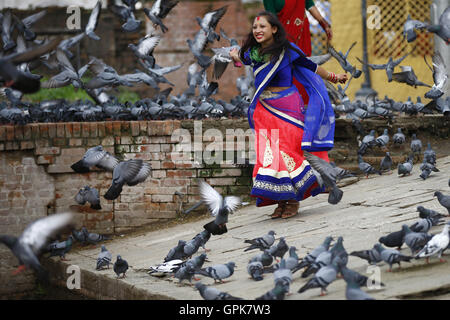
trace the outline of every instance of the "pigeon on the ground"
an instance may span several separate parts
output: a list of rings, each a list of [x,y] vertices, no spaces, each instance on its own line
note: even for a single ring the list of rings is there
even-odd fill
[[[379,242],[385,245],[385,246],[393,248],[394,247],[400,249],[404,242],[404,235],[403,230],[398,230],[400,231],[393,232],[379,238]]]
[[[328,202],[331,204],[336,204],[340,202],[343,196],[343,190],[339,189],[336,183],[337,177],[336,172],[332,166],[326,161],[310,153],[305,151],[304,154],[311,167],[320,174],[321,181],[323,181],[323,184],[326,189],[329,190]]]
[[[100,145],[95,147],[89,148],[83,156],[82,159],[73,164],[71,167],[75,172],[80,173],[84,173],[89,172],[91,168],[95,166],[102,169],[109,171],[113,171],[115,167],[119,164],[119,160],[107,151]]]
[[[307,283],[298,290],[298,293],[301,293],[309,289],[316,288],[321,288],[321,296],[325,295],[326,289],[330,283],[336,280],[338,271],[339,270],[337,262],[333,261],[330,265],[325,266],[318,270],[314,277],[310,279]]]
[[[86,186],[79,190],[79,191],[75,197],[76,202],[81,205],[83,205],[87,202],[90,203],[90,207],[93,209],[97,210],[101,210],[102,209],[100,203],[100,198],[98,190],[96,188],[92,188],[88,186]]]
[[[264,267],[261,261],[252,261],[254,262],[249,262],[247,266],[247,271],[253,280],[254,279],[255,281],[259,281],[263,280]]]
[[[116,261],[113,266],[113,269],[117,276],[118,279],[122,273],[122,278],[124,278],[126,277],[126,273],[129,267],[129,266],[126,260],[122,259],[121,255],[117,255],[117,257]]]
[[[360,288],[361,285],[356,282],[355,280],[350,277],[345,278],[347,277],[343,276],[346,282],[346,290],[345,295],[347,300],[376,300],[368,294],[362,290]]]
[[[442,57],[439,51],[436,51],[432,58],[432,68],[428,63],[426,59],[426,54],[424,57],[426,64],[430,69],[432,71],[434,83],[430,91],[425,93],[425,98],[431,99],[435,100],[444,95],[449,75],[448,76],[446,66]]]
[[[380,170],[381,172],[386,171],[391,171],[392,166],[393,162],[391,156],[390,157],[390,152],[386,152],[386,153],[385,157],[381,160],[380,165]]]
[[[278,269],[274,271],[273,275],[274,277],[274,284],[281,283],[291,286],[290,285],[293,281],[291,269],[287,268],[285,259],[281,259]],[[289,288],[288,291],[289,293]]]
[[[83,233],[83,230],[78,231],[74,229],[73,231],[72,229],[72,234],[73,238],[79,242],[83,243],[81,244],[86,244],[86,235],[84,231]]]
[[[270,253],[268,248],[261,253],[251,258],[249,262],[251,263],[252,262],[258,261],[262,263],[264,267],[267,267],[271,265],[274,259],[272,255]]]
[[[378,251],[375,247],[371,248],[373,249],[367,250],[354,251],[350,253],[351,256],[355,256],[368,261],[369,264],[375,264],[382,261],[381,257]]]
[[[421,219],[416,222],[410,226],[409,227],[412,231],[417,232],[428,232],[432,226],[435,226],[442,222],[444,222],[437,217],[432,218],[430,217],[426,217],[428,218]]]
[[[417,138],[416,134],[412,134],[411,146],[411,150],[412,152],[416,152],[420,153],[422,150],[422,144],[421,140]]]
[[[186,243],[187,242],[183,240],[179,240],[177,246],[174,247],[170,249],[168,253],[164,259],[164,262],[166,262],[177,259],[183,259],[184,257],[184,247]]]
[[[234,196],[229,196],[223,197],[207,183],[201,180],[199,182],[201,200],[206,204],[211,214],[216,219],[202,226],[207,230],[214,235],[218,235],[228,232],[226,225],[228,221],[228,215],[234,213],[236,209],[240,206],[242,202],[241,198]]]
[[[403,226],[402,224],[402,229],[404,236],[404,243],[409,247],[411,251],[411,255],[414,255],[424,247],[426,243],[430,240],[432,236],[426,233],[422,232],[415,232],[410,229],[405,223]]]
[[[435,167],[436,166],[428,162],[427,163],[425,157],[423,162],[420,167],[421,172],[420,177],[424,180],[425,180],[430,176],[431,172],[439,172],[440,170]]]
[[[322,244],[317,247],[312,251],[306,255],[298,265],[298,266],[293,269],[292,272],[294,273],[300,269],[308,266],[314,262],[319,255],[320,254],[329,250],[330,245],[333,240],[332,236],[327,236]]]
[[[110,187],[104,196],[105,199],[112,200],[116,199],[120,194],[122,190],[123,185],[126,184],[129,186],[134,186],[146,180],[151,173],[151,165],[141,159],[130,159],[130,160],[121,162],[116,166],[114,168],[113,172],[112,183]]]
[[[194,238],[186,242],[186,243],[183,247],[183,251],[184,255],[183,258],[187,258],[187,257],[191,258],[193,254],[195,254],[198,250],[201,245],[202,241],[203,240],[199,237],[194,237]]]
[[[216,288],[200,283],[202,282],[198,282],[195,284],[195,288],[197,289],[204,300],[243,300],[242,298],[236,297],[229,294],[221,291]]]
[[[432,149],[431,144],[429,141],[427,144],[427,148],[424,152],[424,161],[433,165],[437,164],[436,163],[436,152]]]
[[[164,33],[168,31],[168,28],[164,25],[162,21],[168,14],[179,2],[179,0],[157,0],[152,5],[151,9],[145,8],[143,9],[148,18],[152,21],[152,23],[160,27],[162,32]]]
[[[383,261],[389,264],[389,268],[388,272],[392,272],[392,265],[394,264],[398,264],[400,269],[402,265],[399,263],[403,261],[407,262],[411,262],[410,261],[413,257],[403,255],[398,251],[394,249],[387,249],[383,247],[380,243],[379,243],[375,245],[376,249],[378,250]]]
[[[370,134],[365,135],[362,140],[358,150],[358,155],[364,155],[369,147],[370,149],[376,145],[375,130],[372,129],[369,133]]]
[[[419,217],[424,219],[427,218],[436,219],[440,219],[448,216],[446,215],[444,215],[434,210],[425,208],[423,206],[419,206],[418,205],[417,210],[419,213]]]
[[[272,230],[271,229],[268,233],[261,237],[259,237],[252,239],[248,239],[243,242],[251,244],[249,247],[243,251],[247,251],[255,249],[261,249],[259,250],[269,249],[273,244],[275,240],[274,234],[275,235],[276,233]]]
[[[109,265],[110,265],[112,260],[112,256],[110,252],[106,249],[105,245],[102,245],[101,247],[101,251],[97,257],[96,270],[101,270],[105,267],[107,267],[109,270]]]
[[[389,137],[388,130],[389,129],[384,129],[384,130],[383,134],[376,138],[375,142],[376,142],[378,146],[383,147],[387,145],[390,139]]]
[[[206,251],[210,250],[208,249],[206,249],[205,246],[207,242],[210,238],[211,237],[211,233],[207,230],[203,230],[203,231],[197,234],[194,238],[197,237],[201,239],[200,244],[201,247]]]
[[[88,243],[95,245],[100,242],[107,240],[111,240],[112,239],[108,236],[96,233],[89,232],[86,227],[82,227],[81,231],[84,233],[87,244]]]
[[[403,177],[407,175],[410,175],[413,168],[413,157],[410,155],[407,159],[407,161],[403,163],[399,163],[398,166],[398,175]]]
[[[161,277],[170,274],[174,273],[178,270],[183,266],[184,261],[179,259],[175,259],[167,262],[166,262],[152,266],[149,267],[149,271],[146,273],[148,273],[153,276]]]
[[[314,262],[307,266],[301,275],[302,278],[306,278],[312,274],[314,274],[323,267],[329,265],[332,261],[332,255],[331,251],[325,251],[320,253],[317,257]]]
[[[397,131],[398,132],[393,135],[393,143],[397,145],[400,145],[406,142],[406,138],[404,134],[402,133],[402,129],[400,128],[398,128]]]
[[[289,289],[289,285],[285,283],[279,282],[278,282],[273,289],[270,290],[264,294],[254,299],[257,300],[284,300],[286,293],[288,293]]]
[[[199,255],[186,261],[186,265],[190,265],[196,269],[202,268],[203,265],[207,258],[207,254],[203,253]]]
[[[7,235],[0,235],[0,242],[4,244],[9,248],[19,261],[19,268],[14,272],[16,274],[22,271],[27,267],[31,268],[36,271],[39,279],[45,282],[49,281],[48,273],[41,265],[38,258],[49,243],[66,229],[72,227],[73,221],[73,214],[69,213],[60,213],[41,218],[29,224],[19,237]]]
[[[215,283],[218,281],[222,283],[224,282],[223,280],[233,275],[235,267],[235,263],[233,262],[227,262],[229,263],[215,265],[208,267],[200,269],[195,270],[195,274],[199,274],[208,277],[213,278]]]
[[[65,254],[69,252],[71,250],[73,242],[73,237],[74,236],[70,235],[67,240],[60,242],[55,242],[51,244],[50,243],[49,250],[50,248],[50,253],[49,257],[55,256],[59,256],[63,262],[64,260],[65,262]]]
[[[289,255],[288,257],[284,259],[286,267],[287,268],[292,271],[296,269],[299,264],[299,258],[296,252],[296,247],[292,246],[289,249]],[[280,262],[276,264],[271,266],[265,269],[265,272],[273,272],[280,268]]]
[[[441,192],[440,191],[436,191],[434,194],[434,196],[438,198],[438,202],[445,208],[447,209],[449,216],[450,214],[450,196],[445,195]]]
[[[371,285],[376,285],[376,283],[374,284],[370,281],[368,277],[361,274],[354,270],[348,268],[345,264],[338,260],[339,270],[345,280],[351,280],[358,284],[359,286],[370,287]],[[378,284],[381,286],[385,286],[385,284],[381,282]]]
[[[278,243],[273,245],[268,249],[270,254],[277,260],[277,258],[278,258],[282,259],[284,255],[289,249],[289,247],[286,242],[284,237],[280,237]]]
[[[381,175],[381,173],[380,171],[375,169],[372,165],[364,161],[361,155],[359,153],[358,156],[358,166],[361,172],[363,172],[366,176],[367,179],[370,173],[371,174],[377,174]]]
[[[443,251],[447,249],[449,245],[450,240],[449,235],[449,223],[446,223],[442,232],[433,236],[426,244],[416,255],[416,259],[421,258],[427,258],[427,263],[430,256],[437,255],[441,262],[446,262],[441,258]]]

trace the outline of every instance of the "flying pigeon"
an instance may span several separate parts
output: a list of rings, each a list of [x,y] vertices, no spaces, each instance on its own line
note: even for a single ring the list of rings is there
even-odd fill
[[[133,32],[137,31],[140,26],[142,21],[136,19],[134,15],[134,8],[126,5],[120,0],[114,0],[112,5],[107,6],[111,12],[112,12],[124,22],[121,28],[127,32]]]
[[[195,270],[195,274],[199,274],[208,277],[213,278],[215,283],[218,281],[222,283],[224,282],[223,280],[233,275],[235,267],[235,263],[233,262],[227,262],[229,263],[215,265],[208,267],[200,269]]]
[[[450,7],[448,6],[441,15],[439,19],[439,23],[436,25],[428,25],[426,28],[428,32],[432,32],[436,34],[438,36],[445,41],[446,45],[450,45]]]
[[[342,54],[342,52],[337,52],[334,48],[333,46],[329,45],[328,47],[328,51],[331,55],[333,57],[337,60],[343,69],[351,74],[354,79],[359,78],[362,73],[362,71],[358,69],[354,66],[347,60],[348,56],[348,55],[351,50],[356,44],[356,42],[354,42],[347,51],[345,55]]]
[[[425,98],[431,99],[435,100],[444,95],[447,84],[448,76],[446,66],[442,57],[439,51],[436,51],[432,58],[432,68],[428,63],[424,54],[424,57],[426,64],[430,69],[432,71],[434,83],[430,91],[425,93]]]
[[[228,221],[228,214],[233,214],[236,209],[241,205],[242,201],[239,197],[233,196],[229,196],[223,197],[207,183],[200,180],[199,183],[201,200],[205,203],[209,210],[211,214],[216,219],[211,222],[204,225],[203,227],[207,230],[214,235],[219,235],[227,232],[226,224]]]
[[[143,9],[148,18],[152,21],[153,24],[158,25],[161,29],[163,33],[167,32],[168,28],[164,25],[162,21],[168,14],[179,2],[179,0],[156,0],[153,4],[151,9],[145,8]]]
[[[343,191],[338,188],[336,183],[337,177],[336,172],[332,166],[326,161],[310,153],[305,151],[304,154],[311,167],[319,173],[320,177],[323,182],[324,187],[326,187],[329,191],[328,202],[331,204],[335,204],[339,203],[343,195]]]
[[[440,191],[436,191],[434,194],[434,196],[438,198],[438,202],[445,208],[447,209],[449,216],[450,214],[450,196],[445,195],[441,192]]]
[[[99,36],[95,34],[95,30],[98,24],[99,18],[101,11],[101,1],[99,0],[92,11],[88,21],[88,23],[85,29],[85,32],[88,37],[94,40],[100,40]]]
[[[275,235],[276,233],[272,230],[270,230],[266,235],[252,239],[248,240],[248,239],[243,242],[251,244],[249,247],[243,251],[247,251],[255,249],[261,249],[259,250],[269,249],[273,244],[275,240],[274,234]]]
[[[148,62],[148,65],[153,69],[155,65],[155,59],[153,56],[153,52],[155,48],[159,43],[161,38],[161,36],[151,33],[145,36],[145,37],[140,39],[137,45],[129,44],[128,47],[132,50],[136,57],[144,61]]]
[[[401,72],[393,73],[392,75],[392,79],[397,82],[402,83],[404,83],[410,86],[417,88],[417,86],[424,86],[432,88],[431,87],[431,86],[418,80],[418,79],[412,67],[410,66],[400,66],[400,67],[402,71]]]
[[[195,284],[195,288],[197,289],[204,300],[243,300],[242,298],[236,297],[229,294],[221,291],[216,288],[202,284],[203,283],[199,282]]]
[[[406,39],[408,43],[413,42],[417,37],[415,30],[422,30],[426,29],[427,25],[427,24],[421,21],[417,20],[413,20],[409,14],[403,26],[403,35]]]
[[[151,173],[151,165],[141,159],[130,159],[130,160],[121,162],[116,166],[114,168],[112,180],[112,184],[108,190],[104,195],[105,199],[112,200],[116,199],[120,194],[122,190],[123,185],[126,184],[129,186],[134,186],[146,180]]]
[[[126,260],[122,259],[123,258],[119,255],[117,255],[117,257],[116,261],[113,266],[113,269],[117,276],[118,279],[122,273],[122,278],[124,278],[126,277],[126,273],[129,267],[129,266]]]
[[[57,235],[61,234],[64,230],[73,226],[73,215],[70,213],[60,213],[41,218],[29,224],[19,237],[7,235],[0,235],[0,242],[4,244],[9,248],[19,261],[20,266],[15,273],[16,274],[22,271],[27,267],[31,268],[37,272],[38,278],[44,281],[48,281],[48,273],[41,265],[38,258],[45,249],[52,239],[55,239]]]
[[[71,167],[75,172],[80,173],[84,173],[89,172],[91,168],[95,166],[102,169],[109,171],[113,171],[115,167],[119,164],[119,160],[105,150],[103,148],[101,145],[95,147],[89,148],[83,156],[82,159],[73,164]]]
[[[92,188],[88,186],[86,186],[79,190],[79,191],[75,197],[76,202],[81,205],[83,205],[87,202],[89,202],[91,208],[96,210],[100,210],[102,209],[100,203],[100,198],[98,190],[96,188]]]
[[[110,252],[106,249],[105,245],[102,245],[101,247],[101,251],[98,256],[97,259],[96,266],[96,270],[101,270],[105,267],[107,267],[109,270],[109,266],[112,260],[112,256]]]
[[[41,19],[46,15],[47,12],[48,11],[44,10],[37,13],[31,15],[21,20],[19,19],[14,15],[12,16],[15,21],[15,26],[23,35],[27,41],[34,41],[36,38],[36,33],[31,30],[31,28],[37,21]]]

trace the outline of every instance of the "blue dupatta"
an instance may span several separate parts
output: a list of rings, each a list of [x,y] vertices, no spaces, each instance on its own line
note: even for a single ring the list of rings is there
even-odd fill
[[[254,65],[253,69],[255,77],[255,86],[256,90],[248,110],[248,120],[251,128],[254,129],[253,114],[259,97],[278,70],[283,68],[292,63],[293,69],[293,77],[304,86],[309,98],[308,107],[305,114],[304,129],[302,144],[302,149],[309,152],[322,151],[327,151],[333,148],[334,144],[335,120],[335,115],[324,82],[320,76],[308,69],[297,64],[296,61],[300,56],[295,50],[290,49],[283,51],[274,63],[270,62],[260,65]],[[295,44],[291,43],[293,47],[302,52]],[[249,56],[247,51],[246,56]]]

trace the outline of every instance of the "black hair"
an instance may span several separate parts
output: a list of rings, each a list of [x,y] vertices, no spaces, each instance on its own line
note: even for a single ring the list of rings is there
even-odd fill
[[[287,34],[282,24],[279,20],[276,15],[271,12],[267,11],[262,11],[256,16],[259,17],[264,16],[272,27],[277,27],[277,32],[273,36],[275,41],[271,45],[265,48],[261,48],[259,54],[262,56],[266,54],[270,54],[272,62],[276,61],[283,50],[284,49],[292,49],[299,53],[301,56],[305,56],[304,54],[292,46],[288,38]],[[243,43],[239,55],[242,61],[244,58],[244,53],[251,48],[255,46],[261,46],[254,37],[253,32],[254,31],[250,31]]]

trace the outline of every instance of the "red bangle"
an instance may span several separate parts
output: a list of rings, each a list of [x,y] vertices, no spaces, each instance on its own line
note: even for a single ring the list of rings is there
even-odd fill
[[[328,72],[328,79],[330,82],[337,83],[338,81],[337,75],[336,74],[332,72]]]

